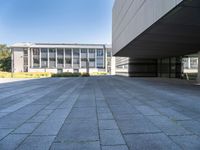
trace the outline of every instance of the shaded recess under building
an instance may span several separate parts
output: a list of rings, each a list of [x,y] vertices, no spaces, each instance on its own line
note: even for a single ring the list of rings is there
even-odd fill
[[[180,78],[183,71],[182,58],[187,55],[196,53],[200,57],[200,44],[200,0],[166,0],[168,1],[160,0],[128,0],[116,0],[113,9],[113,32],[112,36],[113,42],[113,55],[118,56],[116,59],[116,73],[126,74],[130,76],[147,76],[170,77]]]

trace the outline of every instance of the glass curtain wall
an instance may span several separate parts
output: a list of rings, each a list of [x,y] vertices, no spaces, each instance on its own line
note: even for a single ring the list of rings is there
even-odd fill
[[[26,48],[23,49],[24,57],[24,72],[28,72],[28,49]]]
[[[50,48],[49,51],[49,68],[56,68],[56,49],[54,48]]]
[[[47,68],[48,66],[48,49],[46,48],[41,48],[41,67],[43,68]]]
[[[89,49],[89,67],[91,68],[95,68],[95,49]]]
[[[81,49],[81,68],[86,68],[87,62],[87,49]]]
[[[79,63],[80,65],[79,59],[80,55],[79,57],[79,49],[73,49],[73,68],[79,68]]]
[[[104,68],[104,53],[103,49],[97,49],[97,68]]]
[[[64,66],[64,49],[62,48],[58,48],[57,51],[57,68],[63,68]]]
[[[67,68],[71,68],[72,66],[72,49],[70,49],[66,48],[65,51],[65,67]]]
[[[40,52],[39,48],[34,48],[32,49],[33,51],[33,68],[39,68],[40,66]]]

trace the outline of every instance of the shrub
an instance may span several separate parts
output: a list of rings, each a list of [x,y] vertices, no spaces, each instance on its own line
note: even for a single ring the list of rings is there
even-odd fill
[[[88,73],[82,73],[81,76],[84,77],[89,77],[91,75]]]
[[[51,77],[78,77],[82,75],[79,73],[63,72],[65,73],[60,73],[54,74],[53,73]]]

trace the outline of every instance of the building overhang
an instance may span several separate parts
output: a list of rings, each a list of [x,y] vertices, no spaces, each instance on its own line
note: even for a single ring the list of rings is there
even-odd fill
[[[161,58],[175,56],[181,56],[200,51],[200,0],[185,0],[178,5],[168,13],[152,25],[142,33],[134,39],[131,42],[116,53],[115,56],[120,56],[136,58]]]

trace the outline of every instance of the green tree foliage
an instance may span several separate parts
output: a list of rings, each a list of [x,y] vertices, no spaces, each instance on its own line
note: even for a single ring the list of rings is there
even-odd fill
[[[0,71],[7,71],[7,72],[11,71],[11,52],[9,48],[5,45],[4,44],[0,44]]]

